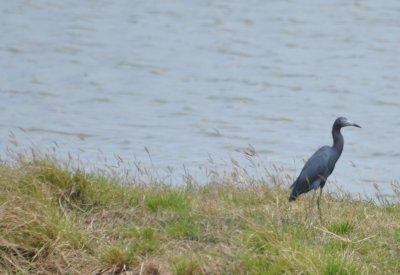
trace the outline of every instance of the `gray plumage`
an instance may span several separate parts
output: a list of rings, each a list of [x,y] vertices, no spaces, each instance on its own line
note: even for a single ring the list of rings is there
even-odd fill
[[[289,201],[295,201],[299,195],[320,188],[320,194],[318,198],[318,209],[319,207],[319,201],[322,191],[327,179],[334,169],[335,165],[343,150],[344,140],[340,131],[342,127],[353,126],[361,128],[360,126],[351,122],[346,118],[340,117],[335,120],[332,128],[333,146],[323,146],[314,153],[306,163],[298,177],[291,187],[291,193],[289,197]]]

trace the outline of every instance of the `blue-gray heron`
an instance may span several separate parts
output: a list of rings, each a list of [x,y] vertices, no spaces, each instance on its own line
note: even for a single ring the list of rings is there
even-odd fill
[[[320,188],[320,191],[317,202],[320,215],[321,217],[320,202],[322,191],[328,177],[334,169],[335,165],[343,150],[344,144],[344,140],[340,131],[342,127],[353,126],[361,128],[362,127],[350,121],[344,117],[340,117],[335,120],[332,128],[333,146],[324,146],[317,150],[308,160],[305,164],[300,174],[291,187],[291,193],[289,197],[289,201],[295,201],[299,195]]]

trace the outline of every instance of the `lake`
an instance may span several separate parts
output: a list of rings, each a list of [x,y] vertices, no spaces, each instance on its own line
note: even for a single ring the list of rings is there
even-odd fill
[[[118,155],[125,160],[150,162],[145,147],[150,151],[152,165],[161,170],[171,167],[178,176],[186,169],[203,180],[198,168],[208,164],[210,156],[223,166],[235,158],[245,167],[249,164],[240,152],[251,144],[257,150],[259,159],[267,166],[277,165],[294,177],[299,173],[305,160],[320,146],[332,143],[331,128],[336,117],[345,116],[364,127],[342,129],[345,140],[344,151],[330,179],[350,192],[374,195],[376,183],[384,193],[391,194],[390,184],[400,179],[399,159],[400,115],[400,1],[365,1],[233,1],[168,1],[96,0],[54,1],[48,0],[0,2],[0,141],[4,152],[12,135],[23,146],[35,146],[47,151],[56,146],[58,155],[72,155],[99,165],[106,160],[113,163]]]

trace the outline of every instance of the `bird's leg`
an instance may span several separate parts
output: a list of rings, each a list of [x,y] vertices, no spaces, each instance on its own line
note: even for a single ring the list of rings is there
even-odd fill
[[[323,190],[321,186],[320,189],[320,193],[318,197],[317,202],[319,212],[319,216],[321,223],[322,221],[322,214],[320,206],[320,199],[322,194],[322,190]]]
[[[315,193],[315,189],[312,197],[312,202],[314,202],[316,191]]]
[[[314,212],[313,214],[314,210],[313,212],[314,207],[313,207],[315,199],[316,191],[317,190],[314,190],[310,205],[309,210],[310,212],[309,213],[311,221],[312,223],[314,219]]]

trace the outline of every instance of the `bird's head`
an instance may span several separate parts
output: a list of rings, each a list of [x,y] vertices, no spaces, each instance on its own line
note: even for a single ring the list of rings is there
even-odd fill
[[[360,128],[362,127],[360,126],[359,125],[352,122],[346,118],[344,117],[340,117],[335,120],[334,125],[335,126],[340,128],[348,126],[352,126]]]

